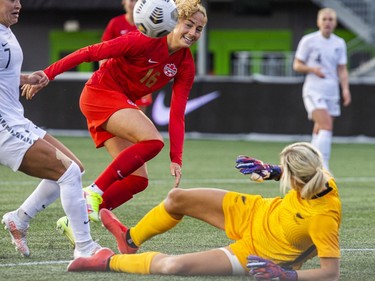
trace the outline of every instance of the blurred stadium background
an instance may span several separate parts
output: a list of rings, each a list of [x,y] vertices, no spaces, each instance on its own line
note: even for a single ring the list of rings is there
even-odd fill
[[[363,0],[202,0],[208,11],[209,22],[201,40],[192,50],[196,58],[197,72],[196,83],[191,94],[191,99],[211,94],[209,100],[202,106],[186,115],[186,128],[188,135],[202,137],[209,135],[250,139],[261,137],[268,139],[280,136],[300,139],[308,138],[313,124],[307,120],[301,97],[303,77],[292,70],[292,60],[299,40],[303,35],[316,29],[316,12],[322,7],[332,7],[338,12],[339,25],[335,32],[346,40],[348,48],[348,63],[353,101],[351,107],[342,109],[342,116],[335,123],[335,140],[363,142],[368,141],[372,142],[375,137],[375,126],[368,126],[374,123],[375,115],[371,105],[375,104],[374,82],[375,70],[374,54],[375,50],[375,2]],[[12,28],[24,49],[23,71],[32,71],[43,68],[65,55],[83,46],[99,42],[104,28],[111,17],[123,13],[119,0],[82,0],[78,1],[35,0],[24,2],[20,22]],[[38,124],[57,133],[86,133],[85,121],[78,108],[78,100],[83,84],[97,67],[97,63],[86,63],[59,77],[31,102],[25,100],[26,115]],[[162,132],[167,130],[167,124],[158,121],[156,104],[168,107],[170,86],[159,92],[153,93],[156,103],[148,109],[147,113]]]

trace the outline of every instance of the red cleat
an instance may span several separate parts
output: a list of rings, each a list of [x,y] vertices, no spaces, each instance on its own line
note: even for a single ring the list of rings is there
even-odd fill
[[[108,271],[108,267],[110,258],[115,254],[111,249],[107,248],[102,248],[96,252],[93,256],[87,257],[81,257],[77,258],[70,262],[67,268],[67,271],[76,271],[74,272],[81,271]]]
[[[137,252],[139,248],[138,247],[130,246],[128,242],[126,237],[129,230],[128,228],[121,223],[118,219],[110,210],[104,208],[100,210],[99,215],[102,223],[105,228],[112,233],[116,240],[118,245],[118,249],[120,253],[125,254],[133,254]]]

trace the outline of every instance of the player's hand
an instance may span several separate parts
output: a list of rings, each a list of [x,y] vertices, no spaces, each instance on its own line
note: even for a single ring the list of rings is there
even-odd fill
[[[315,74],[317,76],[321,78],[325,78],[325,74],[322,72],[320,67],[312,67],[311,70],[311,72]]]
[[[176,163],[172,162],[170,165],[170,167],[171,175],[175,177],[175,181],[174,188],[178,188],[179,186],[182,175],[182,169],[180,165]]]
[[[27,100],[31,100],[35,95],[37,93],[43,88],[48,85],[49,81],[49,80],[46,74],[42,71],[37,71],[29,75],[23,75],[23,82],[24,84],[22,85],[21,90],[22,90],[21,95],[26,97]]]
[[[345,107],[350,105],[351,103],[351,94],[349,90],[347,89],[342,91],[342,96],[343,104]]]
[[[258,159],[242,155],[239,155],[236,160],[236,167],[242,174],[246,175],[250,175],[250,180],[258,182],[262,182],[265,180],[279,180],[282,172],[280,166],[276,165],[272,165],[265,163]]]
[[[278,265],[273,262],[269,260],[258,257],[258,256],[251,255],[246,259],[248,260],[247,267],[249,270],[249,274],[253,276],[257,281],[266,280],[271,280],[273,278],[280,278],[277,280],[284,281],[298,281],[298,276],[296,270],[288,270],[284,269]]]
[[[31,100],[43,87],[43,86],[36,85],[24,84],[21,88],[21,95],[25,97],[27,100]]]

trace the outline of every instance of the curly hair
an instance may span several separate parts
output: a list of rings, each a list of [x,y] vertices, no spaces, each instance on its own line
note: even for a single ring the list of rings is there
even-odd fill
[[[194,14],[198,12],[202,13],[205,19],[205,23],[207,23],[207,13],[205,7],[202,5],[200,0],[175,0],[176,6],[177,6],[178,14],[179,19],[186,19],[190,17]]]
[[[323,170],[322,156],[311,144],[304,142],[298,142],[285,147],[280,154],[280,161],[283,172],[280,182],[280,187],[282,192],[285,193],[291,188],[292,188],[300,193],[302,198],[306,199],[310,199],[315,195],[321,191],[328,179],[327,173]]]

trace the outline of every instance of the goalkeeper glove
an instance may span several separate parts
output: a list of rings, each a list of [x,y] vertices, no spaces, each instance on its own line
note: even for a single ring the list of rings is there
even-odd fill
[[[296,270],[288,270],[284,269],[278,265],[271,261],[259,257],[257,256],[251,255],[247,258],[248,260],[247,267],[249,270],[249,274],[253,276],[257,281],[275,280],[286,281],[298,281],[298,276]]]
[[[265,180],[279,180],[282,172],[280,166],[264,163],[260,160],[250,157],[241,155],[236,158],[236,167],[242,174],[246,175],[250,175],[250,179],[254,181],[261,182]]]

